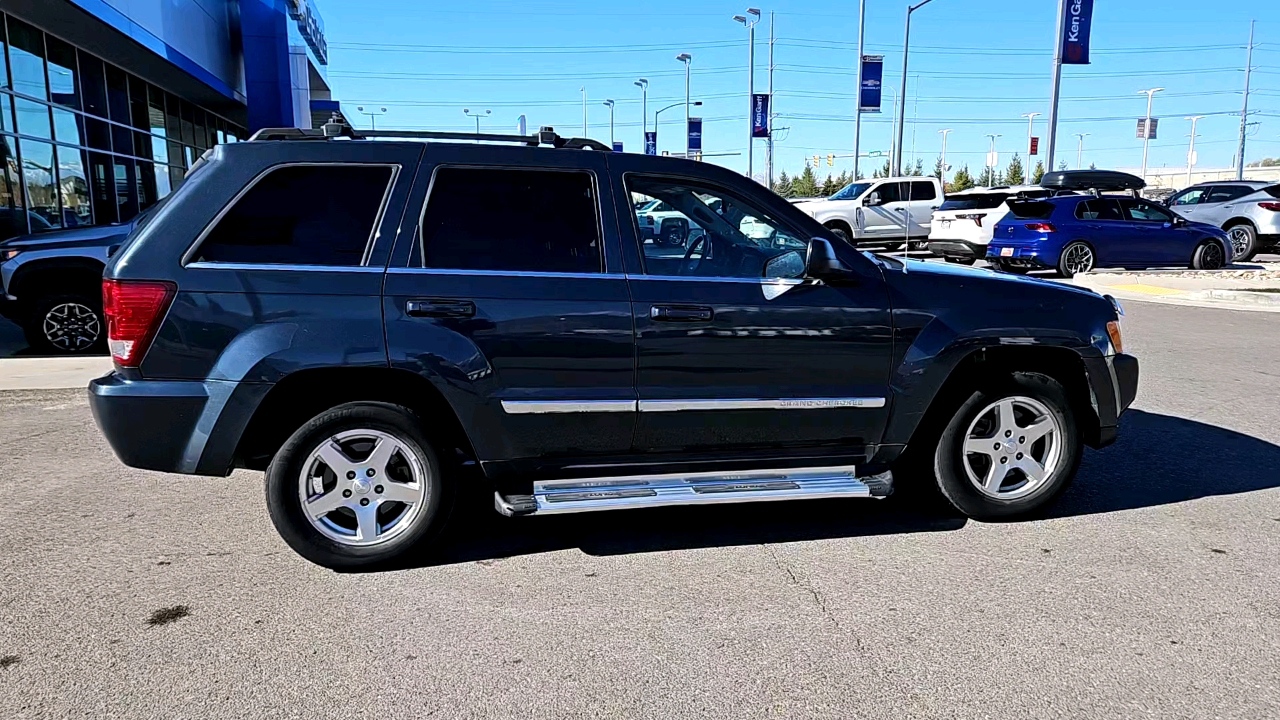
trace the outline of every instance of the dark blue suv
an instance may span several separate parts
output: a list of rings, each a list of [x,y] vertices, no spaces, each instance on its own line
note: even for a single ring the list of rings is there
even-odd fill
[[[929,479],[960,512],[986,520],[1034,513],[1059,494],[1075,474],[1084,446],[1107,445],[1137,389],[1137,361],[1122,353],[1118,305],[1101,295],[1048,282],[861,253],[770,191],[730,171],[700,162],[611,152],[596,141],[560,138],[548,129],[530,137],[420,133],[412,140],[374,142],[341,124],[322,131],[274,130],[210,150],[165,205],[131,235],[106,268],[103,289],[108,338],[117,369],[89,386],[93,415],[118,456],[131,467],[220,476],[237,467],[266,470],[267,510],[287,544],[313,562],[340,569],[388,562],[437,533],[464,483],[486,483],[500,512],[510,516],[672,505],[813,498],[884,497],[902,472]],[[635,205],[659,199],[703,232],[683,246],[660,245],[638,227]]]

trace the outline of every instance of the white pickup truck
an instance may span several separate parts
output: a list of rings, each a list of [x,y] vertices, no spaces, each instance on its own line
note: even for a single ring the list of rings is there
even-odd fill
[[[833,231],[836,235],[857,243],[895,248],[908,241],[914,247],[928,240],[932,215],[944,198],[939,179],[929,176],[870,179],[853,182],[828,198],[799,202],[795,205]]]

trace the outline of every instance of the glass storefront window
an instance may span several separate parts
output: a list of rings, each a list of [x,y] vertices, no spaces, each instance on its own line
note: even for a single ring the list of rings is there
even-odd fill
[[[84,135],[82,127],[83,119],[80,115],[59,107],[53,107],[54,138],[58,141],[78,145],[85,144]]]
[[[9,16],[8,21],[10,65],[13,79],[13,89],[18,92],[42,99],[47,99],[47,88],[44,63],[44,33],[29,25]]]
[[[170,185],[171,191],[178,188],[183,180],[184,176],[184,171],[178,167],[170,166],[169,170],[170,178]]]
[[[191,145],[194,141],[194,110],[189,103],[181,102],[181,134],[180,139],[184,144]]]
[[[168,144],[163,137],[153,137],[150,138],[151,146],[151,156],[154,161],[163,164],[168,164]]]
[[[135,164],[131,159],[116,157],[114,161],[114,176],[115,190],[120,222],[126,222],[136,216],[139,211],[136,187],[137,180]]]
[[[104,118],[108,116],[106,94],[106,88],[103,62],[97,58],[82,52],[78,52],[81,93],[85,112]]]
[[[181,170],[185,167],[183,159],[183,149],[181,145],[171,140],[167,142],[167,148],[168,162],[176,166]]]
[[[167,196],[172,191],[171,182],[170,168],[164,165],[155,165],[156,196],[158,200]]]
[[[0,139],[0,213],[5,209],[11,210],[25,206],[20,193],[20,186],[18,176],[19,171],[14,138],[3,135]]]
[[[92,209],[95,220],[98,224],[107,224],[117,222],[118,218],[114,187],[114,171],[110,156],[97,153],[89,153],[89,171]]]
[[[127,76],[125,72],[111,65],[106,65],[106,76],[107,96],[109,112],[109,118],[114,121],[126,125],[131,124],[130,111],[127,84]]]
[[[105,121],[88,117],[84,117],[87,144],[91,149],[107,151],[110,151],[110,133],[108,125]]]
[[[16,120],[17,131],[22,134],[29,135],[45,139],[51,139],[51,126],[48,106],[20,98],[15,98]]]
[[[58,203],[58,191],[54,166],[53,145],[46,143],[36,142],[29,140],[19,140],[19,149],[22,159],[22,169],[26,193],[26,204],[32,214],[38,216],[51,227],[60,227],[62,223]]]
[[[164,93],[153,86],[149,86],[148,120],[149,130],[152,134],[162,138],[166,136],[165,127],[165,118]]]
[[[0,130],[13,131],[14,129],[12,107],[13,109],[12,96],[5,94],[0,94]]]
[[[54,103],[80,109],[76,77],[77,72],[76,51],[72,46],[51,36],[46,36],[50,100]]]
[[[137,130],[150,131],[150,115],[147,97],[147,84],[137,77],[129,76],[129,92],[133,125]]]
[[[142,132],[134,132],[134,141],[135,155],[139,157],[146,158],[151,157],[153,153],[151,136]]]
[[[159,199],[157,189],[156,168],[152,163],[144,161],[137,161],[137,178],[138,186],[137,191],[139,211],[147,209]]]
[[[111,126],[112,148],[117,154],[130,155],[134,155],[133,140],[133,133],[128,127],[112,124]]]
[[[58,146],[56,150],[58,163],[58,186],[62,209],[62,218],[65,228],[93,225],[89,187],[85,172],[83,152],[75,148]]]

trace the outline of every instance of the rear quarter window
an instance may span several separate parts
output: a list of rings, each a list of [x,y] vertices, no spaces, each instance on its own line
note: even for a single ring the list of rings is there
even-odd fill
[[[196,262],[251,264],[283,264],[337,266],[357,266],[362,264],[395,169],[387,165],[332,164],[284,166],[269,171],[258,179],[216,222],[190,258]]]

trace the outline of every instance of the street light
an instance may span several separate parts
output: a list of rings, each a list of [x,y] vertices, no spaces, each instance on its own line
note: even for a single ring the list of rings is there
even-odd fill
[[[898,98],[897,114],[899,119],[896,137],[896,150],[894,156],[894,166],[892,170],[893,175],[901,176],[901,160],[903,145],[903,133],[905,122],[905,98],[907,90],[907,78],[909,39],[911,14],[916,10],[931,2],[931,0],[922,0],[914,5],[907,5],[904,38],[901,88]]]
[[[638,78],[633,84],[641,88],[642,92],[642,138],[640,147],[645,148],[645,137],[647,134],[647,90],[648,80],[644,78]]]
[[[940,158],[942,176],[939,179],[945,190],[946,182],[946,176],[947,166],[945,161],[947,137],[949,133],[954,130],[948,128],[937,131],[942,135],[941,157]]]
[[[1147,94],[1147,106],[1144,124],[1144,141],[1141,176],[1144,181],[1146,176],[1148,156],[1148,150],[1149,140],[1151,133],[1151,111],[1152,97],[1155,93],[1163,90],[1165,88],[1156,87],[1137,91],[1139,94]]]
[[[986,159],[989,170],[987,178],[989,185],[995,185],[995,170],[996,162],[998,158],[996,153],[995,140],[1003,135],[999,134],[988,134],[986,135],[990,140],[989,151]]]
[[[480,134],[480,119],[491,114],[491,110],[486,109],[482,112],[479,111],[473,112],[466,108],[464,108],[464,115],[475,118],[476,122],[476,135]]]
[[[691,54],[687,53],[681,53],[675,57],[680,62],[684,63],[685,69],[685,99],[684,103],[686,111],[685,153],[686,159],[689,155],[689,143],[688,134],[690,95],[690,76]],[[655,114],[655,132],[657,129],[656,112]]]
[[[752,115],[754,110],[753,106],[754,86],[754,27],[759,20],[761,13],[758,8],[747,8],[746,13],[753,18],[749,19],[742,15],[736,15],[731,19],[744,25],[748,30],[749,45],[748,60],[748,132],[747,155],[747,177],[751,178],[753,174],[754,125]]]
[[[582,137],[584,138],[588,137],[588,123],[587,100],[587,96],[585,86],[579,88],[582,95],[582,114],[583,112]]]
[[[701,106],[703,101],[695,101],[691,103],[675,103],[662,108],[655,112],[655,153],[656,151],[656,138],[659,122],[660,113],[666,110],[684,105]],[[688,154],[687,143],[687,126],[686,129],[686,158]]]
[[[364,106],[357,106],[358,113],[369,116],[371,120],[371,129],[376,131],[376,117],[387,113],[387,108],[383,107],[378,108],[376,111],[365,111]]]
[[[1084,137],[1089,136],[1091,133],[1076,133],[1078,140],[1077,159],[1076,168],[1077,170],[1081,169],[1081,162],[1083,141]]]
[[[1196,134],[1195,130],[1197,121],[1205,116],[1189,116],[1183,119],[1191,120],[1191,127],[1189,137],[1190,139],[1187,157],[1187,165],[1186,184],[1190,186],[1191,182],[1192,169],[1195,163],[1195,142]]]
[[[615,102],[611,99],[607,99],[602,103],[610,109],[610,147],[612,148],[614,144],[614,114]]]
[[[1031,150],[1032,138],[1034,133],[1033,128],[1034,118],[1042,113],[1037,112],[1023,113],[1021,116],[1028,119],[1028,134],[1027,147],[1028,151],[1026,167],[1024,174],[1024,180],[1029,179],[1032,173],[1031,156]]]

